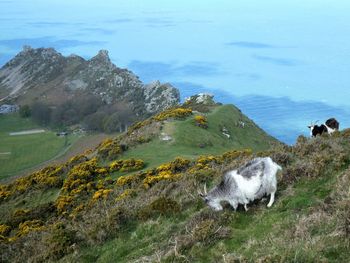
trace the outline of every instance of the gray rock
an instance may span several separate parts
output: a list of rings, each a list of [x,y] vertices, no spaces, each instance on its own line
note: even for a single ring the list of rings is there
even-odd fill
[[[24,101],[28,103],[26,98],[35,97],[36,99],[45,101],[54,106],[60,104],[77,92],[84,92],[99,96],[102,100],[108,104],[120,102],[125,102],[129,104],[139,116],[156,113],[179,103],[180,99],[179,91],[168,83],[162,84],[158,81],[145,85],[133,72],[118,67],[112,63],[106,50],[100,50],[97,55],[88,60],[86,60],[76,55],[71,55],[66,57],[52,48],[42,48],[34,49],[29,46],[24,46],[23,50],[7,63],[0,70],[0,100],[15,100],[20,104]]]

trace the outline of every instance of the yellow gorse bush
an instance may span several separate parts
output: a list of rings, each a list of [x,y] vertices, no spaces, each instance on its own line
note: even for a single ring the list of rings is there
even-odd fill
[[[143,160],[139,159],[135,159],[131,158],[132,159],[121,160],[113,161],[109,166],[110,173],[111,172],[119,171],[123,172],[127,172],[139,170],[143,168],[144,168],[145,165]]]
[[[135,123],[134,125],[130,126],[127,132],[128,135],[132,134],[135,131],[145,126],[150,124],[155,121],[157,122],[166,120],[171,118],[182,119],[180,118],[185,118],[191,115],[192,113],[192,109],[179,107],[180,108],[174,108],[166,110],[144,121]]]
[[[5,236],[11,231],[11,227],[4,224],[0,224],[0,236]]]
[[[114,158],[121,154],[123,152],[123,148],[122,147],[119,143],[118,139],[109,139],[111,138],[104,140],[97,148],[98,155],[102,157],[103,158]]]
[[[122,186],[129,185],[134,182],[138,179],[136,175],[128,175],[124,176],[120,176],[117,180],[116,183],[118,186]]]
[[[77,164],[87,160],[88,159],[86,155],[84,154],[79,155],[73,156],[72,159],[71,157],[67,163],[67,165],[72,166],[76,165]]]
[[[22,235],[27,235],[29,232],[34,231],[40,231],[44,229],[45,229],[43,222],[40,220],[32,220],[30,221],[26,221],[22,223],[19,224],[18,231],[16,234],[17,237],[24,236]]]
[[[208,122],[206,117],[202,115],[197,115],[194,117],[195,123],[196,125],[200,127],[207,128],[208,126]]]
[[[101,189],[97,191],[96,191],[93,196],[92,199],[95,201],[101,198],[102,198],[106,199],[113,190],[111,189]]]
[[[136,190],[132,189],[126,189],[114,200],[116,201],[120,201],[126,199],[126,198],[135,194],[136,194]]]
[[[144,178],[143,182],[144,188],[148,188],[154,184],[162,180],[175,180],[181,177],[181,173],[185,171],[189,166],[191,162],[190,160],[184,159],[179,157],[174,160],[174,161],[167,163],[163,164],[156,168],[154,173],[150,173]]]
[[[160,182],[158,181],[167,180],[175,180],[181,177],[182,173],[174,174],[170,172],[163,171],[157,175],[153,176],[149,176],[147,177],[143,180],[143,184],[145,188],[149,188],[154,184]]]
[[[65,173],[64,166],[49,166],[39,171],[34,173],[33,173],[28,176],[23,177],[15,180],[14,182],[7,185],[0,185],[0,199],[5,199],[11,196],[23,193],[34,187],[37,188],[43,189],[55,187],[60,187],[63,181],[62,176]]]
[[[160,113],[153,117],[153,119],[157,121],[162,121],[171,118],[183,118],[187,117],[192,114],[192,109],[186,108],[180,108],[182,107],[178,108],[166,110]]]
[[[71,196],[61,195],[61,197],[60,195],[56,201],[56,207],[58,212],[61,213],[65,212],[69,206],[70,206],[73,201],[73,197]]]
[[[61,189],[60,195],[56,201],[56,208],[59,214],[67,214],[70,210],[74,218],[81,210],[81,202],[87,202],[91,197],[94,201],[98,195],[104,196],[108,194],[111,190],[105,189],[106,186],[113,184],[113,180],[108,176],[109,167],[99,167],[96,158],[92,158],[76,165],[70,169]]]

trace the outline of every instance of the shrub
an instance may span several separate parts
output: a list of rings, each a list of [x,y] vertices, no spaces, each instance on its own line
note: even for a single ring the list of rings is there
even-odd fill
[[[138,122],[129,127],[127,133],[129,135],[133,134],[135,131],[147,125],[149,125],[154,122],[158,122],[166,120],[172,118],[180,119],[185,118],[191,115],[192,113],[192,109],[187,108],[183,108],[179,107],[181,108],[174,108],[166,110],[144,121],[140,122]]]
[[[201,115],[197,115],[194,117],[195,123],[196,125],[203,128],[208,128],[208,124],[207,119],[205,116]]]
[[[126,150],[128,148],[125,146],[121,145],[117,139],[107,139],[101,143],[97,148],[97,152],[100,157],[104,159],[114,159],[116,158]]]
[[[116,184],[119,186],[128,186],[130,187],[132,183],[137,182],[138,180],[138,179],[137,175],[129,175],[125,176],[121,176],[117,179]]]
[[[101,198],[106,199],[107,199],[107,198],[112,191],[113,193],[113,190],[111,189],[101,189],[97,191],[96,191],[93,196],[92,198],[94,202],[95,201],[101,199]]]
[[[30,221],[26,221],[22,223],[19,224],[17,233],[16,234],[17,237],[22,237],[20,236],[27,235],[29,232],[34,231],[39,231],[45,229],[44,225],[43,227],[43,222],[40,220],[34,220]]]
[[[128,197],[137,195],[136,194],[136,190],[132,189],[125,189],[120,195],[119,194],[115,200],[115,201],[119,202],[117,201],[121,201],[127,198]]]
[[[64,166],[49,166],[44,168],[37,172],[35,172],[27,176],[20,178],[16,179],[14,182],[7,185],[0,185],[0,201],[5,200],[13,196],[19,195],[34,189],[40,189],[44,190],[50,188],[61,187],[63,182],[63,176],[65,172]]]
[[[79,229],[83,227],[83,231],[79,231],[82,236],[84,241],[91,245],[101,244],[107,240],[116,237],[120,233],[127,230],[127,226],[132,222],[134,218],[130,210],[125,208],[121,206],[115,207],[109,207],[104,204],[98,204],[92,209],[91,213],[83,215],[83,219],[85,222],[79,228]],[[96,213],[102,213],[104,216],[97,220],[96,219]]]
[[[180,212],[181,209],[179,204],[176,201],[169,198],[163,197],[159,197],[143,208],[138,212],[138,218],[142,220],[146,220],[153,216],[161,215],[166,216],[173,215]]]
[[[19,112],[20,117],[25,118],[27,118],[31,116],[31,110],[29,106],[30,105],[24,105],[20,107]]]
[[[10,233],[11,229],[11,227],[4,224],[0,224],[0,236],[6,236]]]
[[[112,172],[118,171],[125,172],[135,171],[144,168],[145,165],[143,160],[139,159],[135,159],[131,158],[131,159],[124,160],[120,160],[112,162],[109,166],[109,170]]]
[[[66,228],[66,224],[58,222],[59,223],[54,224],[51,229],[50,234],[45,243],[48,245],[48,249],[47,253],[49,258],[55,260],[57,260],[61,258],[68,253],[72,252],[72,245],[76,243],[77,242],[76,231]]]

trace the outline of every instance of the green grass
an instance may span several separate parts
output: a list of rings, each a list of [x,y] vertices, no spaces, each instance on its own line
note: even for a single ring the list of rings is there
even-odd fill
[[[2,203],[1,209],[0,212],[0,218],[4,219],[7,216],[11,214],[15,211],[19,209],[32,209],[38,206],[49,203],[50,202],[54,202],[57,198],[60,190],[55,188],[51,189],[50,189],[43,191],[37,191],[32,193],[24,198],[19,197],[15,198],[10,201],[6,203]]]
[[[308,226],[316,241],[320,237],[325,238],[324,243],[330,244],[323,252],[316,244],[314,248],[305,248],[306,242],[294,243],[289,235],[293,235],[296,226],[301,218],[309,216],[323,201],[330,194],[335,181],[335,176],[328,176],[312,180],[305,178],[296,183],[291,189],[283,189],[279,191],[274,205],[270,208],[266,208],[267,201],[249,206],[250,210],[246,213],[242,208],[235,212],[226,206],[224,212],[228,218],[226,223],[232,231],[232,238],[206,245],[198,243],[191,248],[185,255],[192,262],[221,262],[223,254],[238,254],[253,262],[254,259],[268,255],[272,256],[277,255],[277,262],[283,257],[282,261],[293,262],[312,262],[317,258],[326,258],[331,262],[340,262],[338,252],[343,251],[342,257],[347,254],[344,244],[337,242],[335,237],[328,236],[336,227],[333,221],[323,223],[319,225]],[[83,249],[79,261],[84,262],[128,262],[155,254],[158,249],[162,250],[168,243],[171,236],[184,229],[184,225],[194,211],[191,210],[184,214],[171,217],[160,217],[155,220],[139,224],[133,229],[129,229],[118,237],[94,248]],[[69,257],[64,261],[73,259]]]
[[[30,119],[26,118],[22,118],[16,113],[12,114],[10,114],[0,115],[0,134],[5,133],[7,133],[17,131],[28,130],[33,129],[40,128],[40,126],[36,124]]]
[[[279,193],[279,197],[270,209],[266,209],[266,203],[256,205],[250,208],[248,212],[240,211],[236,212],[229,223],[232,230],[232,238],[215,244],[214,246],[192,251],[192,256],[196,258],[199,262],[212,262],[213,258],[219,257],[217,251],[242,255],[248,259],[253,260],[264,255],[284,255],[286,261],[299,262],[312,262],[319,256],[325,257],[332,262],[337,262],[338,258],[333,259],[332,249],[339,252],[339,249],[344,249],[345,245],[333,240],[334,238],[326,236],[335,229],[335,222],[331,221],[327,221],[320,225],[308,226],[311,230],[308,231],[322,237],[326,237],[324,242],[333,242],[332,246],[328,249],[330,252],[325,251],[319,255],[308,248],[304,249],[305,244],[302,242],[299,244],[293,244],[291,237],[295,228],[299,223],[300,218],[309,216],[313,211],[317,207],[323,203],[325,197],[330,194],[335,180],[334,175],[312,180],[308,179],[304,179],[294,185],[292,189],[292,194],[288,194],[286,189]],[[274,240],[275,236],[277,240],[281,239],[280,244]],[[287,253],[298,253],[292,255]],[[318,249],[316,244],[314,249]]]
[[[274,205],[270,208],[266,207],[268,200],[248,204],[249,211],[245,212],[241,205],[236,213],[225,203],[224,211],[218,212],[211,211],[195,191],[201,187],[203,178],[189,172],[174,181],[163,180],[146,190],[142,184],[119,186],[115,184],[106,186],[114,190],[108,198],[95,203],[91,202],[92,193],[75,200],[87,206],[75,220],[53,215],[48,224],[64,220],[68,228],[75,231],[87,239],[77,241],[76,252],[70,251],[59,260],[63,262],[310,262],[347,262],[350,257],[347,229],[349,195],[348,191],[350,168],[343,166],[335,154],[339,152],[350,157],[349,137],[326,137],[323,142],[327,147],[320,146],[320,142],[310,139],[303,144],[292,147],[279,147],[268,152],[274,158],[289,157],[282,165],[284,170],[278,174],[278,189]],[[207,130],[194,126],[192,116],[184,121],[166,122],[162,130],[174,138],[173,142],[166,142],[155,139],[148,143],[129,149],[121,158],[140,158],[145,160],[149,168],[168,161],[179,155],[189,158],[208,153],[221,154],[223,151],[246,147],[236,141],[238,137],[256,151],[268,148],[268,141],[274,141],[246,119],[244,120],[252,130],[235,127],[235,120],[242,117],[236,108],[223,106],[208,114],[209,126]],[[33,208],[34,212],[45,206],[45,202],[54,201],[58,193],[57,189],[46,190],[41,193],[35,187],[31,191],[2,203],[0,217],[18,208]],[[176,214],[164,214],[155,209],[149,218],[140,217],[140,212],[162,196],[177,202],[181,208]],[[327,160],[327,168],[311,176],[296,169],[302,160],[316,166]],[[126,217],[121,219],[120,228],[115,226],[113,211],[122,211]],[[115,198],[128,188],[135,190],[134,194],[117,202]],[[223,124],[232,134],[232,140],[223,137],[218,127]],[[43,233],[41,241],[28,236],[28,240],[35,246],[39,241],[43,245],[47,240]],[[202,148],[195,146],[204,140],[212,141],[212,145]],[[209,178],[208,189],[219,182],[219,177]],[[213,166],[216,172],[222,171],[222,165]],[[253,134],[262,143],[255,143],[251,138]],[[304,148],[311,147],[314,150],[304,154]],[[206,228],[208,221],[213,223],[207,230]],[[349,159],[342,160],[347,164]],[[121,175],[115,172],[114,177]],[[179,245],[175,251],[175,243]],[[219,175],[213,171],[213,176]],[[329,156],[336,156],[332,160]],[[118,208],[122,210],[112,210]]]
[[[57,137],[54,132],[49,131],[38,134],[22,135],[10,136],[9,132],[21,131],[39,128],[40,127],[28,119],[21,118],[16,114],[11,114],[9,115],[0,115],[0,154],[0,176],[0,180],[13,176],[26,169],[34,167],[39,164],[55,157],[76,140],[76,136],[68,136],[68,138]]]
[[[192,159],[202,155],[212,154],[217,155],[229,150],[250,148],[256,151],[266,150],[270,147],[270,143],[277,140],[268,135],[245,116],[241,114],[239,110],[232,105],[225,105],[216,108],[211,112],[207,114],[208,124],[208,128],[206,129],[196,126],[194,122],[193,116],[183,121],[179,121],[167,122],[163,127],[162,131],[170,135],[174,139],[170,141],[163,141],[158,138],[153,139],[151,142],[139,145],[126,151],[122,157],[123,159],[132,158],[137,158],[142,159],[147,163],[147,168],[154,167],[174,159],[179,156]],[[228,138],[222,134],[221,129],[223,127],[230,131],[231,138]],[[236,127],[238,120],[243,120],[246,124],[245,128]]]
[[[84,248],[79,259],[73,258],[69,256],[63,259],[64,262],[70,262],[78,260],[78,262],[119,262],[131,262],[145,255],[151,254],[156,248],[156,244],[160,242],[166,244],[173,233],[180,231],[183,227],[181,219],[181,216],[175,217],[162,217],[136,225],[132,225],[122,233],[119,233],[118,237],[112,240],[106,242],[101,246],[96,246],[92,248]]]

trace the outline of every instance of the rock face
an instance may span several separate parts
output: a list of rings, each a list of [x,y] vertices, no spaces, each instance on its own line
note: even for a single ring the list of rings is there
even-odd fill
[[[207,105],[211,105],[215,104],[214,98],[213,100],[214,95],[207,93],[199,93],[199,94],[191,96],[191,97],[185,99],[185,102],[190,103],[202,104]]]
[[[179,90],[175,89],[174,89],[172,85],[168,83],[162,84],[158,81],[155,81],[147,85],[145,85],[144,90],[146,106],[146,110],[149,112],[157,112],[161,111],[161,110],[169,107],[169,106],[178,104],[180,96]]]
[[[179,91],[168,83],[162,84],[157,81],[147,85],[143,84],[135,74],[128,70],[119,68],[112,63],[108,55],[108,51],[104,50],[99,51],[98,54],[89,60],[83,58],[76,55],[64,56],[52,48],[42,48],[34,49],[26,45],[22,51],[0,69],[0,101],[14,101],[18,104],[29,104],[33,101],[43,101],[51,105],[58,105],[77,94],[92,94],[99,97],[107,104],[111,104],[121,101],[128,103],[138,115],[152,114],[179,103],[180,98]]]

